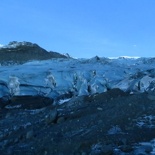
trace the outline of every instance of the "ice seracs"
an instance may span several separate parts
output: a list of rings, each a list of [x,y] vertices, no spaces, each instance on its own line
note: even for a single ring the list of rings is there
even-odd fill
[[[131,59],[129,58],[119,59],[97,58],[95,57],[91,59],[65,59],[61,58],[41,61],[32,61],[21,65],[3,66],[0,67],[0,74],[1,72],[0,81],[0,97],[8,94],[15,95],[40,95],[55,98],[66,95],[71,94],[75,96],[89,95],[97,93],[101,93],[114,88],[119,88],[125,91],[132,92],[132,93],[136,92],[153,91],[155,86],[155,68],[155,61],[152,61],[152,58],[145,58]],[[7,83],[7,87],[3,84]]]
[[[20,89],[19,85],[20,87],[20,83],[18,77],[12,76],[9,77],[8,85],[9,91],[11,95],[19,95]]]

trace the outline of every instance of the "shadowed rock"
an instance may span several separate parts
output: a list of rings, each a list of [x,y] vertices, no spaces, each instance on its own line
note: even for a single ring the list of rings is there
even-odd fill
[[[9,105],[14,106],[20,105],[21,108],[28,109],[38,109],[49,106],[50,105],[52,105],[53,101],[53,99],[45,97],[37,96],[16,96],[12,97],[10,102],[12,103]]]

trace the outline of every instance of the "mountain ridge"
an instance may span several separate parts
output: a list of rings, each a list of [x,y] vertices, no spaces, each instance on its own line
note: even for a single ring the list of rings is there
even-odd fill
[[[22,42],[12,41],[14,42],[10,42],[8,45],[0,47],[0,62],[2,65],[7,63],[9,62],[14,64],[15,63],[20,64],[24,63],[28,61],[37,60],[46,60],[54,58],[66,58],[68,57],[64,55],[57,52],[49,51],[51,52],[46,51],[45,49],[34,43],[28,42]]]

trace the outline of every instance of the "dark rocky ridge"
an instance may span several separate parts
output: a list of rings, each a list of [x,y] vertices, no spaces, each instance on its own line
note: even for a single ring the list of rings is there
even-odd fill
[[[45,60],[55,58],[68,58],[64,55],[56,52],[49,52],[39,46],[39,45],[28,42],[20,42],[12,41],[14,42],[10,42],[7,46],[0,48],[0,62],[2,65],[7,63],[9,62],[13,64],[14,63],[20,64],[24,63],[28,61],[35,60]]]

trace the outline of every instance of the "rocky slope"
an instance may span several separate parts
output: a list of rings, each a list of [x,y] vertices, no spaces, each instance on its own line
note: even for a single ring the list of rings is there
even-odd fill
[[[28,61],[35,60],[45,60],[53,58],[68,58],[64,55],[60,54],[56,52],[47,52],[47,51],[36,44],[35,44],[28,42],[18,42],[14,41],[12,42],[11,42],[7,45],[0,48],[0,63],[3,65],[12,64],[17,63],[15,64],[20,64],[24,63]]]
[[[84,96],[73,98],[69,101],[61,105],[53,104],[53,100],[47,98],[26,96],[24,97],[15,97],[8,101],[5,106],[1,108],[0,117],[0,152],[4,155],[10,155],[14,154],[17,155],[21,154],[26,155],[53,155],[51,154],[60,155],[100,155],[138,155],[142,154],[145,155],[154,154],[155,122],[155,99],[150,99],[148,93],[141,93],[136,95],[132,95],[124,92],[119,89],[113,89],[107,92],[90,96]]]

